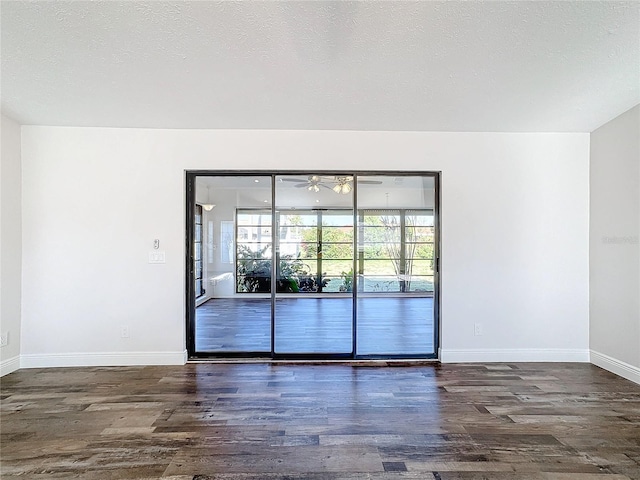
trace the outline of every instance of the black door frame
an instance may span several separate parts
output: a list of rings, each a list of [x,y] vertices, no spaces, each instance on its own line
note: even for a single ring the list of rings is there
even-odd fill
[[[367,171],[351,170],[347,171],[333,170],[324,171],[292,170],[185,170],[185,281],[186,303],[185,307],[186,325],[186,346],[189,360],[224,358],[236,358],[293,359],[325,360],[329,359],[438,359],[441,342],[441,301],[441,171]],[[272,216],[275,209],[275,177],[281,175],[302,175],[307,176],[311,174],[325,176],[373,176],[377,175],[396,176],[410,176],[433,177],[435,189],[434,208],[434,307],[434,353],[425,355],[356,355],[357,327],[357,291],[356,278],[354,274],[352,332],[352,352],[348,354],[276,354],[274,350],[275,306],[275,289],[271,287],[271,352],[196,352],[195,347],[195,321],[196,315],[194,273],[194,237],[196,178],[204,176],[262,176],[271,178],[271,202]],[[357,223],[358,219],[357,192],[357,182],[354,182],[354,207],[354,261],[357,261]],[[275,285],[275,268],[272,268],[272,286]],[[272,226],[272,238],[277,232]]]

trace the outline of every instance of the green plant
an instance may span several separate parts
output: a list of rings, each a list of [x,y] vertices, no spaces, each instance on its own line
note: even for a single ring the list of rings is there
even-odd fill
[[[258,251],[254,251],[245,246],[239,246],[237,259],[237,292],[250,293],[269,292],[271,284],[271,259],[266,257],[269,246],[266,246]]]
[[[353,269],[350,269],[349,272],[342,271],[341,274],[342,284],[339,289],[342,292],[352,292],[353,286]]]
[[[254,251],[245,246],[240,246],[238,252],[237,277],[237,292],[242,293],[267,293],[271,291],[272,259],[267,256],[270,246],[266,246],[258,251]],[[315,292],[319,290],[319,285],[326,286],[328,280],[322,279],[318,280],[310,271],[310,267],[299,258],[295,258],[291,255],[284,255],[280,258],[276,281],[276,292],[282,293]]]

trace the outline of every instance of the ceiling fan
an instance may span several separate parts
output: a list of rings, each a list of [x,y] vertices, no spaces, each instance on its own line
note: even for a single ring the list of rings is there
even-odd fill
[[[310,175],[307,179],[285,178],[281,178],[281,181],[290,182],[297,182],[296,188],[307,188],[308,191],[319,192],[321,187],[332,190],[337,193],[348,194],[353,189],[353,176],[330,176]],[[358,180],[358,184],[381,184],[381,181],[367,180]]]

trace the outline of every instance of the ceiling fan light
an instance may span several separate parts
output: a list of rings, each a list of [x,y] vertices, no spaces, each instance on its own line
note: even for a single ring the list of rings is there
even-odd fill
[[[343,194],[347,194],[351,192],[352,188],[351,184],[349,183],[346,183],[342,184],[342,189],[341,193]]]
[[[338,193],[342,193],[342,186],[341,184],[337,184],[331,189],[335,192]]]
[[[202,208],[207,212],[209,212],[214,209],[216,205],[211,203],[210,185],[207,185],[207,203],[201,204]]]

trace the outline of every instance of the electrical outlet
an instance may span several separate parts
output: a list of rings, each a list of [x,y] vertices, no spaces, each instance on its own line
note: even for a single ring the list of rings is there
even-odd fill
[[[8,345],[9,341],[9,332],[4,332],[0,334],[0,347],[3,347]]]
[[[474,335],[477,336],[482,336],[483,334],[483,327],[481,323],[475,323],[474,326]]]
[[[129,338],[129,327],[127,326],[122,326],[121,329],[121,338]]]

